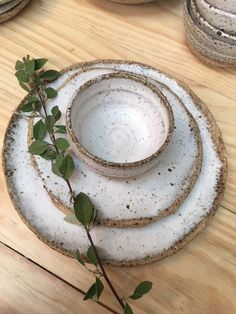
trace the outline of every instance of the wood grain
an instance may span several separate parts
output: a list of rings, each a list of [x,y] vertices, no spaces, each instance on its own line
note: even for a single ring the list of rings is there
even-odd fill
[[[0,36],[0,127],[1,146],[5,129],[12,112],[23,96],[14,76],[14,64],[17,59],[29,53],[36,57],[47,57],[50,61],[50,66],[59,69],[76,62],[85,61],[97,58],[110,58],[140,61],[154,66],[166,71],[187,83],[210,108],[222,132],[228,154],[229,174],[226,192],[223,204],[228,210],[221,208],[208,228],[186,248],[175,256],[158,263],[141,267],[120,269],[108,267],[111,277],[116,283],[121,294],[131,292],[139,280],[150,280],[156,282],[152,293],[134,304],[135,313],[188,313],[230,314],[236,312],[235,296],[236,290],[235,272],[236,254],[236,229],[235,222],[236,204],[236,147],[235,143],[236,133],[236,69],[225,69],[211,68],[203,64],[191,54],[185,44],[182,22],[182,0],[160,0],[151,4],[130,6],[116,4],[101,0],[57,0],[51,1],[43,0],[33,1],[15,18],[1,25]],[[1,171],[0,176],[0,240],[76,287],[86,291],[93,278],[73,260],[52,250],[38,240],[21,221],[10,202]],[[20,268],[17,255],[17,264],[14,268],[4,272],[4,282],[7,277],[10,284],[5,288],[4,297],[12,284],[13,287],[8,293],[15,293],[13,272]],[[43,304],[43,300],[40,290],[46,287],[41,283],[39,291],[33,280],[26,283],[32,287],[31,297],[28,293],[23,302],[31,302],[30,298],[38,297]],[[119,307],[107,289],[102,301],[120,313]],[[54,278],[36,271],[35,278],[41,281],[44,277],[49,286],[55,285]],[[63,284],[60,289],[80,303],[81,295],[73,292]],[[3,256],[0,260],[1,268],[6,269],[7,259],[12,260],[9,252],[4,251]],[[17,303],[12,302],[12,314],[18,313]],[[30,270],[26,273],[32,278],[31,269],[36,269],[29,263],[25,267]],[[92,312],[89,304],[85,303],[86,313]]]
[[[1,262],[0,273],[0,314],[21,314],[30,313],[39,314],[43,313],[48,314],[79,313],[83,314],[92,313],[110,313],[94,302],[91,301],[86,304],[82,301],[82,296],[77,293],[74,289],[35,265],[23,257],[1,244],[0,245],[0,258]]]

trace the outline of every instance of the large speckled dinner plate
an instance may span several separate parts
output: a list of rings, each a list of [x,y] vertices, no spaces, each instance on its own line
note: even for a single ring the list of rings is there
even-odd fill
[[[180,249],[196,236],[207,224],[216,211],[222,198],[226,179],[227,166],[224,147],[220,133],[214,120],[205,105],[186,86],[165,74],[151,67],[137,63],[120,61],[104,60],[78,64],[64,70],[62,75],[54,84],[55,88],[64,85],[79,70],[87,68],[104,68],[108,70],[123,70],[137,74],[159,83],[173,93],[186,107],[196,122],[200,131],[203,152],[202,167],[197,179],[191,191],[175,213],[142,227],[128,227],[122,228],[101,226],[97,226],[91,231],[95,243],[100,249],[100,255],[104,262],[116,265],[131,265],[151,262],[167,256],[174,253]],[[27,150],[28,121],[23,118],[13,115],[11,119],[5,136],[3,154],[3,165],[5,170],[7,186],[14,205],[20,215],[27,224],[38,236],[42,240],[54,248],[68,255],[72,255],[77,248],[84,254],[89,245],[85,232],[81,226],[67,223],[64,219],[64,213],[55,206],[44,187],[42,180],[35,171]]]

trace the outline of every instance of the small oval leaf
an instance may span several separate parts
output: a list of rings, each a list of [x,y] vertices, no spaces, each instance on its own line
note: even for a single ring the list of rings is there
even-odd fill
[[[72,175],[74,171],[75,167],[74,162],[71,156],[70,155],[66,155],[63,160],[61,166],[59,168],[60,173],[61,173],[63,178],[66,180],[68,180]]]
[[[55,125],[56,130],[55,133],[66,134],[67,133],[66,128],[64,125]]]
[[[96,287],[95,282],[88,290],[85,295],[84,299],[82,300],[95,299],[96,299]]]
[[[76,258],[79,263],[84,266],[85,266],[85,262],[83,260],[79,251],[78,249],[76,252]]]
[[[30,153],[34,155],[40,155],[45,152],[49,144],[47,142],[39,140],[34,141],[31,145],[30,145],[28,150],[29,152]]]
[[[27,60],[25,63],[25,69],[27,74],[32,75],[35,69],[35,60],[33,59],[31,60]]]
[[[28,83],[29,81],[29,77],[27,73],[23,70],[21,69],[22,70],[18,70],[15,74],[16,78],[17,76],[18,81],[25,83]]]
[[[50,87],[47,87],[49,88],[45,88],[47,89],[45,90],[47,95],[47,99],[48,97],[49,99],[57,97],[58,93],[56,90]]]
[[[53,70],[49,70],[47,71],[46,71],[40,75],[40,77],[41,79],[49,82],[54,80],[58,78],[60,76],[60,72]]]
[[[90,199],[87,195],[83,193],[79,193],[76,197],[74,203],[74,208],[75,214],[77,218],[82,225],[87,226],[93,222],[94,214],[94,208],[92,203]]]
[[[124,312],[124,314],[133,314],[133,312],[131,308],[127,302],[125,305]]]
[[[152,289],[152,285],[154,285],[150,282],[148,281],[144,281],[142,282],[138,285],[134,291],[133,295],[130,296],[130,298],[135,300],[140,298],[145,294],[146,294]]]
[[[56,159],[57,154],[56,153],[55,148],[51,146],[48,146],[46,150],[41,154],[40,155],[43,159],[48,160],[52,160]]]
[[[35,59],[35,69],[36,71],[42,68],[48,61],[48,59],[44,58],[38,58],[40,59]]]
[[[64,220],[69,223],[72,224],[77,225],[81,225],[80,222],[79,222],[74,214],[68,214],[68,215],[64,217]]]
[[[48,115],[45,120],[45,124],[48,131],[50,133],[52,132],[55,122],[55,120],[53,116],[52,115]]]
[[[56,145],[59,151],[64,151],[69,148],[70,145],[68,141],[64,138],[57,138],[56,141]]]
[[[17,60],[15,66],[15,70],[19,70],[24,68],[24,63],[19,60]]]
[[[39,120],[34,126],[33,131],[33,135],[36,140],[43,140],[46,135],[47,132],[46,127],[43,121],[41,120]]]
[[[89,262],[95,266],[97,266],[98,263],[94,248],[92,247],[94,246],[90,246],[87,251],[87,257]]]
[[[60,111],[58,106],[54,106],[51,111],[52,115],[53,116],[55,121],[58,121],[60,119],[61,115],[61,111]]]
[[[96,278],[96,284],[95,282],[96,290],[96,300],[100,300],[99,299],[101,296],[104,289],[104,286],[101,280],[97,277]]]

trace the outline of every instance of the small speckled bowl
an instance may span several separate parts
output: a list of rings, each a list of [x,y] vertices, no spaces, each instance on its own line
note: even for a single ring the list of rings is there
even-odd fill
[[[158,163],[161,153],[170,141],[173,132],[174,122],[173,113],[166,99],[160,91],[153,85],[141,77],[124,72],[117,72],[99,76],[85,83],[75,94],[72,98],[66,112],[66,121],[68,133],[72,147],[78,158],[84,161],[98,172],[111,177],[129,177],[136,176],[149,170]]]
[[[232,34],[236,34],[236,14],[230,13],[219,9],[211,5],[207,2],[204,0],[196,0],[196,2],[198,9],[200,13],[206,21],[207,21],[213,26],[214,26],[220,30],[224,30],[224,31]]]

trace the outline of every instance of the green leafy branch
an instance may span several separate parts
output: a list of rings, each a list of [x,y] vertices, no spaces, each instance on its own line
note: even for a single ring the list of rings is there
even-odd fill
[[[96,224],[98,213],[94,207],[89,197],[83,193],[75,194],[72,188],[70,181],[75,169],[73,158],[68,152],[70,145],[66,138],[62,136],[66,134],[66,127],[57,123],[61,117],[61,112],[56,104],[48,114],[47,105],[48,100],[52,99],[57,97],[58,92],[47,84],[57,79],[60,75],[59,71],[51,70],[44,70],[44,66],[48,60],[44,58],[35,59],[28,56],[20,60],[15,63],[16,76],[20,85],[28,94],[27,99],[16,114],[21,115],[27,118],[37,118],[38,120],[33,127],[33,141],[28,148],[29,154],[41,156],[40,157],[51,162],[51,168],[53,173],[63,179],[67,184],[74,210],[74,214],[79,223],[83,226],[90,244],[86,256],[82,256],[77,249],[76,256],[78,262],[95,276],[95,283],[90,287],[85,295],[84,300],[93,299],[91,300],[98,301],[102,294],[104,289],[102,278],[106,281],[113,294],[122,308],[125,314],[132,314],[133,312],[127,301],[129,299],[137,300],[152,289],[152,282],[145,281],[139,284],[134,291],[133,294],[126,298],[121,298],[111,282],[108,276],[98,253],[99,249],[95,245],[91,235],[91,231]],[[92,265],[93,269],[89,268],[87,264]]]

